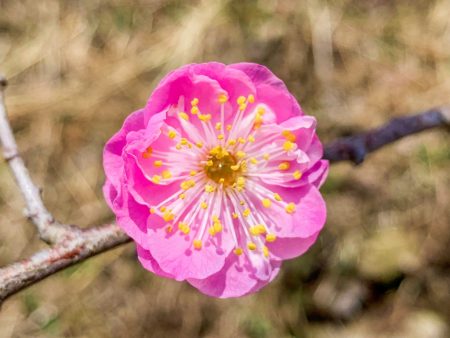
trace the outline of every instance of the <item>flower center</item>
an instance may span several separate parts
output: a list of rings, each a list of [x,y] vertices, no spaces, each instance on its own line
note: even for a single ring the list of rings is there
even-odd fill
[[[209,152],[209,156],[205,166],[205,172],[207,177],[211,179],[217,183],[222,184],[225,186],[229,186],[234,184],[240,172],[238,163],[235,157],[231,154],[225,149],[219,146],[214,148]]]

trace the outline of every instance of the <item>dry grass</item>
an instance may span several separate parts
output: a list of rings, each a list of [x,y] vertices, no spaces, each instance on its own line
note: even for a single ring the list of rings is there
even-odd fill
[[[10,80],[7,102],[19,145],[36,181],[44,188],[44,200],[59,219],[87,226],[113,218],[102,199],[101,188],[104,179],[101,163],[102,146],[130,112],[142,106],[158,80],[169,70],[186,63],[213,60],[229,63],[245,60],[266,64],[287,83],[306,111],[319,119],[319,133],[324,140],[353,131],[375,126],[390,118],[449,102],[450,84],[450,4],[448,0],[416,1],[351,0],[325,1],[264,0],[172,1],[117,0],[109,1],[0,0],[0,69]],[[449,292],[450,196],[450,143],[446,131],[435,131],[402,141],[378,152],[357,169],[347,164],[335,165],[323,190],[329,207],[328,226],[311,252],[286,264],[280,277],[257,295],[233,300],[218,300],[205,297],[186,285],[156,277],[140,268],[131,245],[110,252],[50,278],[5,302],[0,315],[0,337],[200,337],[444,337],[449,334],[450,300]],[[0,266],[29,254],[42,245],[21,215],[23,204],[5,164],[0,165]]]

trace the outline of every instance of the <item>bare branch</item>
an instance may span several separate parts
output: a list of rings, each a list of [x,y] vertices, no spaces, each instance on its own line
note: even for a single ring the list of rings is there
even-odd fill
[[[35,186],[23,161],[19,154],[16,142],[10,125],[7,116],[4,100],[4,90],[7,84],[5,78],[0,75],[0,141],[3,147],[3,155],[6,161],[8,161],[16,181],[23,196],[27,207],[27,215],[35,225],[39,234],[41,239],[48,243],[54,243],[67,234],[68,228],[58,223],[45,207],[41,198],[39,189]]]
[[[0,269],[0,304],[9,296],[23,289],[28,286],[37,282],[54,273],[88,258],[113,248],[119,245],[130,241],[129,237],[120,230],[116,224],[109,224],[103,226],[95,227],[82,231],[75,231],[51,248],[46,249],[36,253],[29,258],[12,264]]]
[[[397,118],[378,128],[371,130],[352,136],[340,138],[325,146],[324,153],[324,158],[330,160],[331,163],[342,161],[351,161],[357,165],[363,162],[367,154],[404,137],[429,129],[446,126],[450,126],[450,107],[438,107],[415,115]]]
[[[110,224],[83,230],[75,226],[64,225],[56,222],[52,216],[45,207],[40,196],[39,190],[33,183],[23,161],[19,155],[14,137],[8,121],[3,100],[3,91],[6,86],[6,80],[0,76],[0,140],[3,145],[3,153],[10,166],[27,205],[28,215],[35,225],[42,239],[54,246],[37,253],[27,259],[9,265],[0,269],[0,304],[8,297],[58,271],[122,244],[130,241],[129,237],[116,225]],[[325,147],[324,157],[332,162],[345,161],[351,161],[357,164],[361,163],[367,154],[395,141],[403,137],[428,129],[450,125],[450,108],[436,108],[417,115],[394,119],[382,127],[353,136],[338,139]]]

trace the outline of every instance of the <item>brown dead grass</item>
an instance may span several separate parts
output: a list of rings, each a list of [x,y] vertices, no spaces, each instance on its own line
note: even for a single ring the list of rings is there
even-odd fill
[[[222,0],[214,1],[110,1],[0,0],[0,70],[11,80],[6,99],[20,149],[35,178],[44,189],[44,199],[59,220],[87,226],[111,220],[112,216],[102,199],[101,188],[104,178],[101,163],[102,146],[131,111],[143,106],[151,90],[166,72],[185,63],[215,60],[228,63],[246,60],[265,64],[286,82],[306,112],[319,118],[319,134],[325,141],[349,132],[376,126],[390,118],[450,102],[450,3],[446,0],[420,1],[347,0],[329,1]],[[383,337],[445,337],[449,331],[449,267],[450,143],[446,131],[433,131],[400,142],[379,151],[358,169],[346,164],[335,165],[323,190],[329,207],[328,226],[311,252],[286,264],[278,280],[256,295],[235,300],[218,300],[205,297],[187,285],[150,275],[137,264],[131,245],[109,252],[39,283],[6,302],[0,314],[0,337],[198,337]],[[41,247],[30,225],[21,216],[23,204],[5,163],[0,168],[0,265],[7,264]]]

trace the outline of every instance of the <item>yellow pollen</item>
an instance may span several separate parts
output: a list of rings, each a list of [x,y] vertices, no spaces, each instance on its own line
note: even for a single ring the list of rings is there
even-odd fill
[[[249,216],[251,212],[250,209],[246,208],[243,212],[244,213],[242,213],[244,217],[248,217]]]
[[[239,170],[240,166],[240,164],[238,163],[235,165],[230,166],[231,169],[235,171]]]
[[[197,106],[193,106],[191,109],[191,114],[195,115],[199,113],[199,108]]]
[[[214,165],[212,164],[214,164],[212,160],[208,160],[207,162],[206,160],[206,166],[210,167]]]
[[[243,251],[241,248],[238,248],[234,249],[233,253],[234,251],[234,255],[235,254],[238,256],[242,255]]]
[[[283,162],[279,164],[278,167],[281,170],[288,170],[290,167],[290,163],[288,162]]]
[[[180,150],[181,149],[181,145],[179,144],[177,144],[176,147],[177,150]]]
[[[253,164],[258,164],[259,162],[255,157],[251,157],[253,158],[250,158],[250,162]]]
[[[285,211],[289,214],[291,214],[295,212],[295,204],[291,202],[292,203],[288,203],[285,207]]]
[[[250,94],[248,97],[248,102],[250,103],[254,103],[255,100],[254,95]]]
[[[213,226],[212,226],[208,228],[208,233],[212,236],[214,236],[216,234],[215,230]]]
[[[257,114],[261,116],[263,116],[265,113],[265,108],[261,106],[257,108]]]
[[[179,199],[185,199],[186,195],[183,193],[182,192],[179,196]]]
[[[236,154],[236,155],[238,158],[242,158],[246,156],[246,153],[243,151],[238,151]]]
[[[282,134],[288,141],[295,142],[296,140],[296,136],[291,131],[287,130],[283,130],[282,133]]]
[[[243,201],[241,201],[239,202],[241,206],[244,206],[245,204],[245,202]]]
[[[212,218],[213,222],[219,222],[220,224],[220,221],[217,215],[213,215]]]
[[[246,99],[244,96],[239,96],[237,99],[237,103],[240,105],[245,103]]]
[[[282,200],[281,196],[277,193],[274,193],[273,198],[277,201],[282,201]]]
[[[161,160],[158,160],[154,161],[153,165],[156,167],[161,167],[163,163],[162,162]]]
[[[266,241],[269,242],[274,242],[276,239],[276,235],[274,234],[267,234],[266,237]]]
[[[170,171],[169,170],[165,170],[162,172],[162,176],[164,179],[168,179],[172,177],[172,175]]]
[[[215,187],[211,185],[207,184],[206,186],[205,184],[205,192],[211,193],[215,191]]]
[[[196,239],[193,241],[193,245],[195,249],[200,250],[202,247],[202,241],[198,239]]]
[[[256,129],[260,128],[263,122],[263,118],[260,116],[262,115],[256,114],[254,121],[254,129]]]
[[[219,222],[215,222],[213,226],[214,229],[216,233],[221,232],[222,230],[222,224]]]
[[[236,219],[238,218],[238,214],[234,212],[233,211],[232,216],[235,220]]]
[[[166,227],[166,232],[168,233],[172,233],[173,231],[173,227],[174,226],[170,225]]]
[[[244,144],[245,144],[246,140],[244,138],[240,137],[239,136],[238,141],[239,143]]]
[[[262,198],[262,203],[265,208],[269,208],[272,204],[272,203],[269,199],[265,198],[263,200]]]
[[[196,143],[196,145],[198,148],[202,148],[203,147],[203,143],[199,141],[199,142]]]
[[[182,119],[188,121],[189,119],[189,117],[186,113],[182,112],[181,112],[177,115]]]
[[[219,122],[217,122],[215,126],[216,131],[217,130],[220,130],[222,128],[222,124]]]
[[[197,98],[193,98],[192,102],[191,100],[191,105],[194,106],[198,105],[199,101],[199,99]]]
[[[175,215],[169,210],[166,210],[163,214],[163,218],[165,221],[169,221],[173,220]]]
[[[185,234],[188,234],[190,232],[190,228],[188,224],[184,222],[179,222],[178,225],[179,230]]]
[[[266,230],[264,226],[265,225],[259,224],[249,228],[251,234],[255,236],[256,236],[267,233],[266,232]]]
[[[247,245],[248,249],[253,251],[254,250],[257,248],[255,243],[251,242],[248,242]]]
[[[180,186],[183,190],[187,190],[195,186],[195,181],[193,180],[186,180],[188,181],[183,181],[180,185]]]
[[[228,142],[229,145],[232,146],[236,144],[238,142],[234,139],[230,139]]]
[[[255,137],[251,135],[248,137],[248,141],[253,143],[254,141],[255,143]]]
[[[224,178],[220,178],[219,181],[220,184],[224,184],[225,180]]]
[[[244,187],[245,185],[245,178],[241,176],[239,177],[238,177],[236,182],[238,187]]]
[[[270,154],[269,153],[265,153],[264,155],[263,153],[263,159],[267,161],[268,161],[270,157]]]
[[[283,148],[285,151],[289,151],[294,149],[294,143],[293,143],[290,141],[286,141],[285,143],[284,141]]]
[[[161,176],[158,175],[154,175],[152,178],[152,182],[156,184],[160,183],[161,179]]]
[[[263,246],[263,253],[266,258],[270,257],[269,256],[269,250],[267,246]]]
[[[211,114],[199,114],[198,116],[200,120],[204,122],[209,122],[207,121],[211,120]]]
[[[205,201],[204,201],[200,203],[200,207],[203,209],[207,209],[208,205]]]
[[[193,170],[191,171],[190,172],[190,176],[195,176],[197,173],[197,171]]]
[[[175,131],[174,130],[171,130],[168,132],[168,136],[170,139],[174,139],[176,136],[177,135]]]
[[[298,180],[302,177],[302,173],[298,170],[296,170],[293,174],[294,179]]]
[[[220,94],[218,98],[219,103],[224,103],[228,101],[228,97],[224,94]]]
[[[187,145],[188,144],[188,140],[185,138],[181,138],[180,143],[182,145]]]
[[[150,211],[150,214],[155,214],[156,213],[156,209],[153,207],[151,207],[149,211]]]
[[[165,212],[167,208],[165,206],[161,206],[160,209],[161,212]]]
[[[232,129],[232,125],[228,124],[226,127],[226,130],[229,131]]]
[[[240,111],[244,111],[246,109],[247,105],[248,104],[244,103],[239,105],[239,109]]]
[[[218,140],[223,140],[224,138],[224,134],[219,134],[217,137]]]

